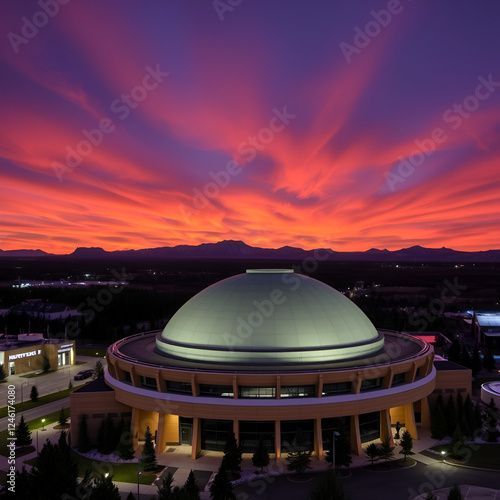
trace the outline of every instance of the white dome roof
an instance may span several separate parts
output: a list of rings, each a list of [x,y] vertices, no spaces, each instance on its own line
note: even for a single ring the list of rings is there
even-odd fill
[[[384,345],[383,335],[379,333],[363,312],[351,301],[339,292],[324,283],[289,270],[249,270],[244,274],[237,275],[221,281],[207,288],[189,300],[171,319],[157,339],[156,346],[160,353],[176,359],[194,362],[236,365],[267,366],[308,363],[321,363],[361,358],[377,353]]]

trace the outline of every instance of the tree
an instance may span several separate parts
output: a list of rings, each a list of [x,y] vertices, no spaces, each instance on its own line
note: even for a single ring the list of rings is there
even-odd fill
[[[447,498],[449,500],[463,500],[463,497],[461,493],[460,489],[458,485],[455,485],[450,491]]]
[[[458,423],[456,406],[453,399],[452,395],[450,393],[445,409],[445,415],[447,427],[447,435],[452,436],[453,433]]]
[[[349,467],[352,462],[350,442],[344,430],[342,429],[334,436],[335,442],[335,466],[337,469],[343,466]],[[334,442],[330,441],[330,446],[325,455],[325,460],[329,463],[333,463],[333,455],[332,453],[333,443]]]
[[[432,411],[431,418],[431,437],[435,439],[441,439],[445,437],[447,432],[447,425],[443,401],[441,394],[440,394],[437,399]]]
[[[374,444],[376,443],[371,443],[366,447],[365,452],[366,457],[370,460],[372,464],[377,460],[380,458],[380,452],[379,448]]]
[[[115,433],[114,424],[113,420],[109,414],[103,419],[99,428],[98,433],[97,446],[99,453],[105,454],[109,454],[113,452],[115,448]]]
[[[183,493],[186,500],[199,500],[200,496],[200,489],[196,480],[193,470],[190,470],[190,472],[183,487]]]
[[[7,377],[5,372],[4,365],[2,364],[0,364],[0,383],[6,381],[6,377]]]
[[[59,444],[53,444],[47,440],[37,458],[31,472],[28,476],[28,480],[36,495],[30,498],[36,498],[39,500],[52,500],[55,498],[61,498],[64,494],[71,496],[76,494],[78,467],[72,456],[69,446],[65,445],[61,447]]]
[[[412,452],[413,444],[413,440],[411,435],[409,431],[405,430],[402,436],[400,443],[399,443],[402,449],[399,453],[404,455],[405,463],[408,456],[415,454]]]
[[[104,371],[103,362],[102,364],[101,360],[97,360],[92,376],[93,379],[101,378],[102,380],[104,377]]]
[[[315,489],[311,493],[309,499],[312,500],[346,500],[348,498],[344,492],[341,480],[335,471],[328,471],[321,476]]]
[[[24,446],[31,445],[32,441],[31,436],[31,432],[28,425],[25,421],[22,414],[19,424],[15,429],[15,433],[17,441],[16,442],[17,446]]]
[[[463,410],[463,415],[461,421],[461,429],[463,433],[467,436],[472,436],[474,429],[474,410],[472,401],[470,395],[468,394],[465,400]]]
[[[87,472],[82,482],[81,489],[86,492],[85,500],[120,500],[121,498],[118,488],[112,483],[112,476],[94,475],[92,477],[88,471]]]
[[[65,412],[64,408],[61,408],[59,415],[58,422],[60,426],[66,426],[68,418]]]
[[[163,477],[162,483],[158,485],[159,500],[173,500],[173,496],[172,487],[173,477],[170,472]]]
[[[78,425],[78,450],[82,453],[88,452],[91,448],[91,444],[90,437],[88,433],[87,417],[84,413],[80,418]]]
[[[290,471],[294,471],[298,474],[304,473],[307,469],[311,468],[310,463],[311,459],[312,451],[299,450],[297,451],[289,452],[286,459],[288,461],[287,468]]]
[[[58,441],[58,445],[60,448],[62,450],[69,446],[67,442],[67,434],[65,430],[61,431]]]
[[[150,428],[147,426],[144,437],[145,441],[142,453],[143,458],[141,462],[144,471],[150,471],[154,470],[157,466],[157,462],[152,435]]]
[[[490,402],[487,407],[486,412],[486,420],[488,435],[488,442],[497,442],[497,439],[500,435],[500,433],[497,428],[497,424],[500,417],[496,406],[493,398],[491,398]]]
[[[479,404],[478,405],[477,403],[473,405],[473,412],[474,430],[478,430],[482,429],[483,425],[483,418]]]
[[[47,373],[50,369],[50,362],[47,356],[45,355],[43,356],[42,367],[42,371],[43,373]]]
[[[263,470],[263,468],[269,465],[270,459],[269,453],[264,445],[262,438],[261,438],[258,443],[254,453],[252,457],[252,462],[255,467],[260,467],[261,473]]]
[[[240,466],[242,459],[242,452],[240,447],[237,443],[234,432],[231,432],[224,446],[224,453],[223,460],[226,470],[230,473],[234,475],[238,474],[241,470]]]
[[[218,470],[217,474],[214,479],[210,487],[211,500],[236,500],[236,497],[232,491],[232,486],[229,478],[227,469],[225,467],[224,461],[222,461],[221,465]]]
[[[73,387],[72,381],[70,380],[68,384],[68,388],[70,391]]]
[[[481,371],[482,367],[482,360],[479,351],[478,347],[476,346],[473,351],[471,366],[472,371],[472,375],[475,377]]]
[[[124,460],[129,460],[134,458],[135,451],[133,445],[133,440],[131,435],[129,431],[123,431],[116,448],[116,454]]]
[[[36,402],[38,401],[38,397],[39,395],[38,390],[36,385],[33,385],[30,393],[30,397],[31,401]]]
[[[467,455],[467,451],[463,435],[459,427],[458,424],[452,436],[451,447],[450,455],[455,458],[459,460],[463,458]]]
[[[131,493],[133,492],[129,492],[129,493],[126,498],[126,500],[135,500],[135,496]]]
[[[394,448],[395,447],[391,446],[390,439],[391,438],[387,437],[382,440],[382,442],[379,452],[380,450],[380,457],[384,459],[386,461],[388,461],[394,458],[394,454],[393,452]]]
[[[493,371],[495,368],[496,363],[495,362],[494,356],[492,351],[489,347],[484,354],[483,364],[484,368],[489,372]]]

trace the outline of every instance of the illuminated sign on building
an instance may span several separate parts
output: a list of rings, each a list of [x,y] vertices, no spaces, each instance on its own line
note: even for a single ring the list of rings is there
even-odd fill
[[[40,355],[42,351],[40,350],[33,350],[35,351],[31,351],[22,353],[13,354],[9,355],[9,361],[12,361],[17,359],[31,357],[36,355]]]

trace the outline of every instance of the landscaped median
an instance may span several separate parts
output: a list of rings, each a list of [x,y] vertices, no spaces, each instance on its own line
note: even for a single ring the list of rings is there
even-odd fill
[[[464,450],[467,452],[464,459],[462,460],[455,458],[451,455],[453,448],[451,444],[443,444],[432,447],[429,451],[434,454],[434,458],[440,457],[449,464],[488,469],[495,470],[500,470],[500,463],[498,459],[500,452],[500,443],[494,444],[476,443],[470,442],[472,443],[465,442]]]

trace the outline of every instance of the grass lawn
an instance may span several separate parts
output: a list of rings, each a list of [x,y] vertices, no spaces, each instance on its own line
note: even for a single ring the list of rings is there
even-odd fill
[[[76,351],[76,355],[86,356],[90,356],[103,358],[106,354],[106,349],[104,348],[77,348]]]
[[[32,445],[36,440],[36,436],[32,431],[43,428],[43,425],[41,421],[41,417],[27,422],[29,428],[32,432],[31,437],[33,441]],[[0,454],[6,456],[7,456],[7,444],[8,430],[0,431]],[[58,421],[60,411],[57,411],[44,416],[45,420],[45,425],[49,425]],[[43,433],[42,431],[39,435],[39,443],[43,444],[44,440]],[[70,409],[66,408],[66,414],[69,415],[69,410]]]
[[[45,404],[53,402],[68,397],[71,392],[76,388],[74,387],[71,389],[65,389],[61,391],[50,394],[44,396],[40,396],[36,402],[34,402],[29,399],[22,403],[18,403],[15,405],[16,413],[17,414]],[[7,407],[2,407],[4,408],[0,408],[0,418],[3,418],[7,416]]]
[[[73,456],[78,465],[78,476],[83,477],[86,471],[90,470],[91,474],[104,474],[108,472],[113,478],[113,481],[116,481],[132,483],[137,483],[137,463],[113,463],[100,461],[89,458],[72,451]],[[141,473],[139,476],[139,480],[140,484],[151,484],[156,478],[156,473]],[[26,462],[31,465],[34,465],[36,459],[32,459]]]
[[[30,379],[30,378],[41,377],[50,374],[54,373],[58,370],[49,370],[46,372],[41,371],[37,372],[33,372],[25,375],[20,375],[21,378],[25,378]]]
[[[445,460],[465,465],[472,467],[477,467],[491,469],[500,470],[500,463],[498,459],[500,452],[500,444],[472,444],[470,445],[466,444],[466,449],[470,451],[468,460],[464,462],[454,459],[446,454]],[[430,449],[440,452],[445,450],[448,454],[451,450],[451,445],[439,445]]]

